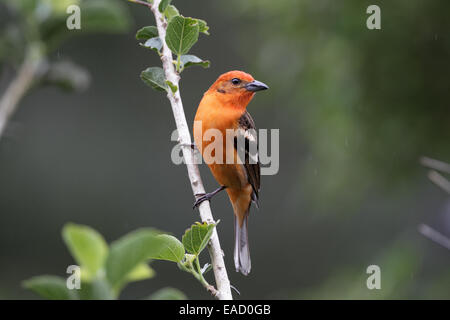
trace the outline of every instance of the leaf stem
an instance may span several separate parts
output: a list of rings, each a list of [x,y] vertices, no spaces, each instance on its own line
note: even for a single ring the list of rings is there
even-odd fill
[[[179,54],[177,57],[176,70],[178,73],[181,73],[181,59]]]
[[[205,283],[209,285],[206,280],[205,280],[201,271],[201,267],[199,261],[199,257],[197,256],[195,260],[195,263],[197,270],[198,273],[202,283]]]
[[[178,263],[178,265],[182,270],[192,274],[203,286],[209,292],[216,298],[220,298],[220,293],[214,286],[209,284],[203,276],[200,265],[198,255],[194,260],[194,264],[192,264],[192,261],[188,261],[188,267],[183,263]]]

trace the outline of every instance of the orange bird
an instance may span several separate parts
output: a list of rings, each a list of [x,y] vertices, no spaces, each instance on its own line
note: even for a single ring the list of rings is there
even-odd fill
[[[251,75],[241,71],[231,71],[221,75],[205,93],[200,103],[195,117],[194,128],[194,137],[195,143],[216,180],[221,185],[218,189],[210,193],[196,195],[198,198],[193,207],[199,206],[203,201],[209,200],[216,194],[225,189],[229,197],[234,211],[235,233],[234,261],[237,272],[248,275],[251,269],[251,264],[248,240],[248,217],[252,201],[258,208],[258,196],[260,188],[260,166],[257,156],[257,143],[256,130],[253,119],[245,109],[257,91],[269,89],[267,85],[254,79]],[[222,149],[222,155],[218,154],[216,149],[207,154],[208,145],[217,141],[207,138],[203,135],[210,129],[214,129],[222,134],[223,142],[219,144]],[[245,145],[241,147],[239,141],[244,141]],[[252,143],[255,147],[252,155]],[[233,134],[226,134],[232,130]]]

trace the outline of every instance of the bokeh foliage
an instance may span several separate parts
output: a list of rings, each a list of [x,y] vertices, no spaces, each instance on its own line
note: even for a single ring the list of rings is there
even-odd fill
[[[67,279],[56,276],[37,276],[25,281],[24,286],[46,299],[57,300],[95,299],[108,300],[118,298],[124,287],[131,282],[154,278],[155,272],[148,264],[153,258],[175,262],[181,262],[184,256],[183,244],[174,237],[149,228],[137,230],[122,237],[108,246],[102,235],[91,227],[69,223],[63,228],[62,235],[65,243],[80,269],[80,275],[73,274]],[[151,299],[184,299],[185,295],[181,291],[171,288],[164,288],[157,291],[150,296]],[[66,285],[66,281],[76,285],[72,276],[79,276],[79,288],[70,288]]]
[[[66,90],[82,90],[86,88],[89,82],[88,71],[69,60],[60,61],[47,58],[71,37],[95,33],[114,34],[126,32],[130,26],[131,18],[124,4],[119,0],[0,0],[1,13],[0,32],[0,57],[1,65],[11,65],[16,67],[22,63],[30,50],[37,51],[37,59],[44,60],[41,74],[35,78],[35,83],[56,85]],[[74,12],[66,10],[72,5],[78,5],[82,16],[80,25],[81,29],[69,30],[66,24],[67,19]]]
[[[252,0],[233,2],[232,11],[243,22],[240,46],[249,63],[266,79],[275,93],[270,107],[278,112],[291,114],[296,123],[295,135],[302,145],[303,157],[298,158],[298,182],[289,193],[307,203],[306,207],[317,214],[323,212],[329,216],[317,219],[316,231],[324,224],[334,224],[328,238],[353,238],[342,230],[354,233],[362,242],[351,247],[356,260],[338,265],[331,258],[323,259],[331,265],[328,270],[329,278],[317,285],[300,288],[294,296],[298,298],[368,298],[449,297],[450,292],[443,287],[449,275],[445,265],[434,265],[436,271],[432,278],[424,279],[429,267],[423,259],[427,254],[425,247],[419,244],[417,231],[412,231],[416,217],[413,213],[400,211],[406,205],[398,203],[418,203],[413,197],[423,186],[424,172],[418,162],[420,156],[427,155],[449,162],[450,156],[450,83],[448,79],[450,50],[449,19],[450,5],[449,1],[363,1]],[[378,222],[372,228],[382,234],[391,227],[398,231],[395,239],[385,239],[384,249],[372,252],[373,242],[357,231],[365,219]],[[388,287],[379,292],[369,292],[365,286],[367,275],[363,272],[368,260],[378,261],[386,277],[383,281]],[[381,30],[367,30],[366,25],[366,7],[375,3],[381,7]],[[446,216],[429,215],[444,233],[450,232]],[[251,58],[244,53],[252,51]],[[308,236],[315,237],[313,230]],[[293,158],[299,154],[292,152]]]
[[[43,298],[53,300],[107,300],[118,299],[123,289],[131,282],[146,280],[155,277],[155,272],[148,264],[153,260],[161,260],[177,263],[179,269],[190,273],[203,284],[209,286],[203,276],[211,269],[209,262],[202,268],[199,261],[199,255],[205,248],[211,236],[216,224],[199,223],[197,222],[184,232],[181,243],[176,237],[151,228],[142,228],[131,232],[113,242],[109,246],[100,233],[89,226],[67,223],[61,232],[65,243],[76,263],[67,269],[68,278],[49,275],[36,276],[23,282],[24,287],[28,288]],[[158,300],[176,300],[185,299],[184,293],[177,289],[166,287],[155,292],[148,298]],[[74,266],[79,268],[79,273],[70,268]]]
[[[280,1],[253,0],[236,3],[233,8],[245,15],[248,25],[258,25],[258,34],[251,28],[242,28],[258,40],[242,43],[249,48],[259,43],[253,55],[254,62],[276,88],[278,101],[298,116],[298,134],[307,141],[311,157],[300,176],[310,182],[310,195],[323,205],[322,199],[347,201],[357,204],[366,191],[374,187],[391,188],[398,185],[410,183],[418,172],[417,159],[424,154],[443,159],[449,159],[450,85],[448,80],[450,44],[448,12],[450,8],[448,1],[386,1],[378,3],[381,7],[382,30],[367,30],[366,25],[366,8],[373,3],[369,1],[289,0]],[[320,174],[329,179],[314,179],[316,172],[320,168]],[[359,185],[349,193],[348,185]]]
[[[212,69],[183,73],[183,99],[188,117],[193,115],[201,95],[220,73],[236,68],[249,72],[271,86],[265,99],[256,96],[249,109],[259,128],[280,128],[280,173],[276,176],[263,177],[261,210],[252,212],[250,236],[254,262],[253,274],[246,279],[230,272],[232,283],[241,291],[241,298],[450,298],[448,287],[450,280],[448,251],[417,233],[417,224],[426,221],[447,236],[450,232],[449,207],[444,193],[428,182],[417,156],[426,155],[449,162],[448,100],[449,2],[444,0],[413,1],[248,0],[227,2],[209,1],[180,1],[176,4],[185,14],[207,18],[215,34],[196,45],[193,53],[213,59]],[[34,96],[17,120],[29,128],[10,149],[10,140],[2,140],[0,172],[2,243],[2,298],[28,297],[26,291],[17,289],[20,280],[51,269],[53,273],[62,273],[70,258],[52,254],[64,251],[55,239],[60,228],[67,221],[82,221],[99,228],[111,240],[133,228],[148,224],[150,218],[154,226],[181,234],[193,216],[182,214],[191,203],[191,191],[186,183],[174,184],[185,169],[167,165],[171,146],[167,141],[173,126],[164,96],[149,89],[136,78],[136,73],[149,65],[159,65],[157,54],[149,54],[133,45],[133,33],[123,37],[80,37],[68,42],[60,51],[91,67],[96,80],[87,96],[70,101],[53,91]],[[159,269],[152,283],[179,285],[192,298],[209,298],[183,274],[175,273],[168,267]],[[213,205],[222,221],[224,250],[228,258],[232,255],[232,213],[227,199],[218,198]],[[364,286],[368,264],[379,264],[382,271],[382,291],[368,291]],[[382,30],[370,31],[365,27],[366,9],[370,3],[381,6]],[[148,293],[147,287],[138,285],[123,292],[125,297],[141,297]],[[148,13],[135,7],[133,14],[139,25],[149,25]],[[207,170],[202,175],[208,188],[216,187]],[[0,10],[2,28],[13,17]],[[277,253],[277,259],[267,259],[268,251]],[[273,277],[273,269],[283,270]],[[40,118],[35,110],[44,110]],[[20,54],[13,59],[20,63]]]

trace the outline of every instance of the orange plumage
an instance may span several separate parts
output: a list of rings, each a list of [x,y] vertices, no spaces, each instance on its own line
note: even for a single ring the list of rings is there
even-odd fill
[[[203,197],[201,201],[208,200],[220,190],[225,189],[231,201],[235,217],[235,250],[234,257],[236,269],[246,275],[250,272],[251,267],[248,243],[247,220],[252,201],[257,203],[260,184],[260,171],[259,162],[251,164],[247,156],[239,162],[237,160],[238,156],[236,139],[236,135],[242,134],[248,143],[256,143],[256,136],[248,129],[255,129],[253,121],[246,108],[256,92],[268,88],[264,83],[255,80],[251,75],[241,71],[231,71],[221,75],[205,93],[200,103],[195,117],[194,132],[194,140],[204,159],[208,165],[214,177],[222,187],[209,195],[209,197]],[[216,154],[217,150],[208,155],[205,151],[212,141],[205,139],[205,133],[210,129],[217,130],[222,133],[223,141],[220,145],[223,151],[222,156]],[[227,130],[234,129],[235,135],[227,135]],[[230,164],[226,158],[231,156],[235,160]],[[216,162],[211,163],[215,158]]]

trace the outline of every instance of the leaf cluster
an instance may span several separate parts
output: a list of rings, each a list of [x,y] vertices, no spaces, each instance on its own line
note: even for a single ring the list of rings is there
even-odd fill
[[[182,16],[174,5],[172,5],[170,0],[164,0],[159,3],[158,9],[164,16],[167,21],[167,26],[165,39],[168,49],[177,57],[173,62],[178,73],[181,73],[185,68],[193,66],[200,66],[207,69],[210,65],[210,61],[202,59],[192,54],[188,54],[191,49],[198,40],[200,33],[209,35],[209,28],[205,20]],[[141,78],[144,82],[155,90],[175,93],[178,89],[177,87],[165,79],[164,72],[161,67],[149,67],[141,73]],[[163,45],[156,26],[145,26],[137,31],[135,39],[143,41],[139,44],[143,47],[154,51],[160,55]]]
[[[81,284],[80,289],[68,289],[67,280],[62,277],[47,275],[37,276],[25,281],[24,286],[46,299],[61,300],[92,299],[117,299],[125,286],[131,282],[149,279],[155,277],[155,271],[148,265],[154,260],[163,260],[177,263],[180,268],[193,274],[197,278],[204,280],[203,275],[207,270],[198,268],[198,255],[202,252],[209,240],[215,226],[214,224],[205,224],[196,223],[183,235],[182,242],[173,236],[151,228],[144,228],[131,232],[108,245],[104,238],[99,232],[88,226],[69,223],[62,229],[62,237],[68,249],[81,271]],[[185,299],[185,295],[175,288],[164,288],[150,295],[149,299]]]

